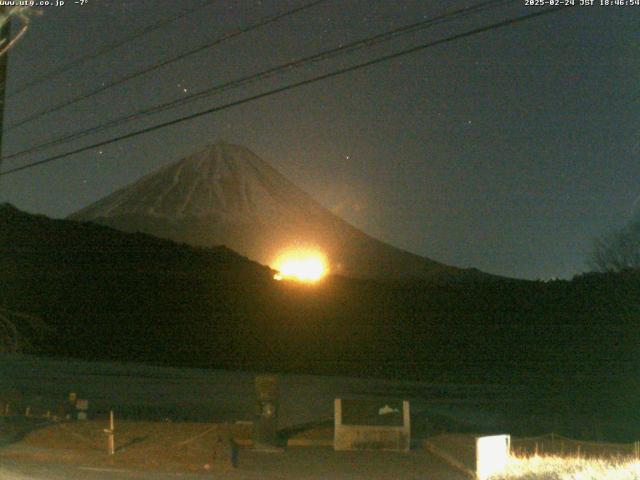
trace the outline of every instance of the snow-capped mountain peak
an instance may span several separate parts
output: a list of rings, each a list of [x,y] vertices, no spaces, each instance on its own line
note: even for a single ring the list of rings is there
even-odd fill
[[[423,278],[457,274],[460,270],[396,248],[370,237],[327,210],[246,147],[219,142],[148,175],[70,216],[72,220],[92,221],[130,232],[140,231],[161,237],[198,246],[224,245],[254,260],[270,265],[283,250],[298,247],[312,247],[326,257],[330,272],[351,276],[373,278]]]

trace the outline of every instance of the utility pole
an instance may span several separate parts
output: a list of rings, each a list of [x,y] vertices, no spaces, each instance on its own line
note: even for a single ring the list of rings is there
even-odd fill
[[[9,51],[6,51],[4,55],[0,56],[0,171],[2,170],[3,144],[4,118],[5,104],[5,95],[7,80],[8,57]],[[7,18],[0,31],[0,46],[6,46],[10,41],[10,30],[11,18]],[[10,6],[2,6],[0,9],[0,14],[3,18],[8,14]]]

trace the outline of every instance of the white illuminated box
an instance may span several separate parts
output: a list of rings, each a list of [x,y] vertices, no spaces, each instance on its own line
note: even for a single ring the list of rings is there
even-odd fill
[[[476,475],[479,480],[486,480],[492,475],[504,472],[506,467],[510,452],[510,435],[493,435],[493,436],[476,437]]]

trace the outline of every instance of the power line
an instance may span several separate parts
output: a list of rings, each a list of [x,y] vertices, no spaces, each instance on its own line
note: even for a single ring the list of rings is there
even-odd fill
[[[110,82],[86,93],[73,98],[49,108],[22,119],[8,126],[7,131],[9,131],[44,116],[57,111],[103,92],[109,89],[159,69],[165,66],[205,50],[219,45],[233,38],[268,25],[295,14],[315,6],[327,0],[315,0],[307,4],[289,10],[279,14],[264,18],[253,24],[233,30],[229,33],[210,42],[183,53],[157,63],[143,69]]]
[[[25,84],[20,88],[11,93],[8,98],[14,97],[31,88],[78,66],[110,52],[147,34],[160,29],[171,23],[187,16],[209,5],[213,4],[217,0],[209,0],[204,3],[193,8],[184,10],[178,14],[159,21],[140,30],[118,41],[103,46],[94,52],[63,64],[39,77]]]
[[[107,129],[163,111],[177,107],[221,92],[229,89],[236,88],[262,80],[290,70],[329,59],[341,54],[349,53],[394,39],[399,36],[418,31],[434,25],[480,12],[508,3],[512,3],[516,0],[492,0],[470,7],[466,7],[373,36],[276,66],[252,75],[244,77],[210,87],[194,94],[132,113],[115,119],[103,124],[74,132],[9,155],[3,158],[8,160],[84,137]]]
[[[571,7],[554,7],[545,10],[506,20],[470,30],[466,32],[416,46],[361,63],[308,79],[296,82],[232,102],[149,127],[135,131],[71,151],[8,170],[0,173],[0,177],[48,163],[73,155],[137,136],[213,113],[224,110],[263,98],[351,72],[439,45],[522,22],[530,19],[557,12]]]

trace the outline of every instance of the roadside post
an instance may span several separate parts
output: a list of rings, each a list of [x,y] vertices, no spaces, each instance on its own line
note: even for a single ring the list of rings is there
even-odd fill
[[[114,418],[114,414],[113,410],[110,410],[109,423],[109,429],[104,429],[104,431],[107,435],[107,450],[109,455],[114,455],[115,451],[115,431]]]
[[[277,377],[272,375],[259,375],[255,377],[255,385],[257,398],[254,425],[254,449],[264,451],[274,452],[283,450],[278,444],[277,428],[278,424],[279,394],[278,390]]]

